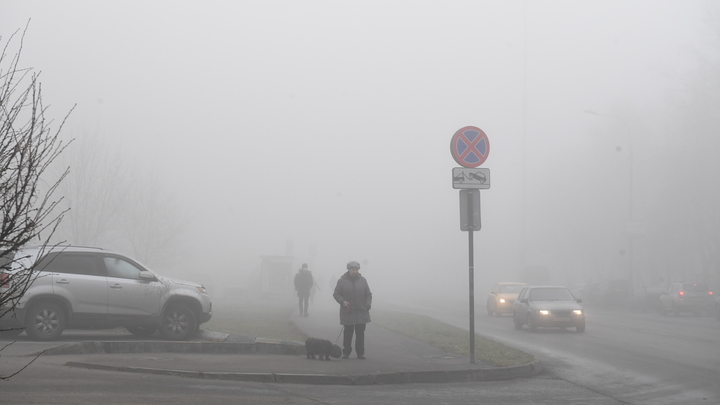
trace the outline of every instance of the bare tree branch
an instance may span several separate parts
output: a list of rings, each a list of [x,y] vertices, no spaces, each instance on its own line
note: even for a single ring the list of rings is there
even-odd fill
[[[60,184],[70,171],[66,168],[55,181],[47,182],[48,168],[73,140],[65,143],[58,136],[71,111],[66,115],[55,132],[51,127],[52,121],[46,119],[47,108],[42,103],[42,88],[39,81],[39,75],[18,66],[27,25],[19,41],[18,51],[9,57],[10,44],[16,36],[17,32],[4,44],[0,58],[0,317],[11,314],[20,299],[31,285],[38,273],[33,271],[34,264],[17,252],[33,241],[46,247],[67,210],[57,209],[62,197],[55,197]],[[8,379],[26,368],[32,362],[9,376],[0,375],[0,379]],[[15,329],[0,329],[0,333],[15,334],[19,331]]]

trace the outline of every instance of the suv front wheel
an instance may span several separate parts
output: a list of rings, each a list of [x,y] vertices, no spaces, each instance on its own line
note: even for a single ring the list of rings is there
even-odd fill
[[[181,304],[173,304],[167,309],[163,315],[160,330],[162,337],[166,339],[175,341],[186,340],[192,337],[198,329],[198,324],[195,316],[191,309],[185,305]]]
[[[67,318],[65,313],[58,305],[51,302],[35,304],[31,307],[26,316],[25,327],[25,331],[29,338],[33,340],[44,341],[48,341],[57,339],[65,329],[67,322]]]

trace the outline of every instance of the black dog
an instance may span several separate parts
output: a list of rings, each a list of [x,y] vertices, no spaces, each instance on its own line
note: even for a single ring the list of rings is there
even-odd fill
[[[341,348],[337,345],[325,339],[312,338],[308,338],[305,343],[306,353],[308,359],[314,359],[317,354],[319,360],[323,360],[329,361],[331,356],[338,359],[341,356],[342,352]]]

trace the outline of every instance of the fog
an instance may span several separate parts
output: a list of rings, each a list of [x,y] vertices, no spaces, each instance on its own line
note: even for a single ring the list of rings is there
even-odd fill
[[[172,263],[153,266],[160,272],[199,278],[221,297],[233,284],[249,290],[265,256],[288,256],[292,273],[306,262],[324,287],[331,276],[340,277],[348,260],[358,260],[377,300],[465,300],[468,294],[468,233],[460,231],[458,190],[452,188],[451,136],[461,127],[472,125],[484,130],[492,147],[483,167],[491,170],[491,189],[481,190],[482,230],[474,232],[475,288],[482,295],[497,281],[536,281],[572,284],[631,278],[637,286],[671,279],[718,280],[717,236],[719,187],[714,180],[718,109],[699,84],[718,55],[712,2],[698,1],[151,1],[5,1],[0,7],[0,33],[4,41],[27,25],[20,64],[40,71],[47,114],[58,122],[76,105],[61,133],[76,147],[89,138],[108,146],[113,159],[133,167],[133,182],[155,177],[179,214],[184,242]]]

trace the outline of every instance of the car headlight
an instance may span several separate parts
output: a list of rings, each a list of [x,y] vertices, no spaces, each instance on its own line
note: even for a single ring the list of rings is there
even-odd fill
[[[582,315],[582,310],[573,310],[573,313],[576,315]]]
[[[506,302],[505,299],[501,298],[499,300],[500,303],[505,303]]]
[[[538,310],[539,314],[544,315],[549,315],[549,311],[547,310],[539,310],[539,312]]]

